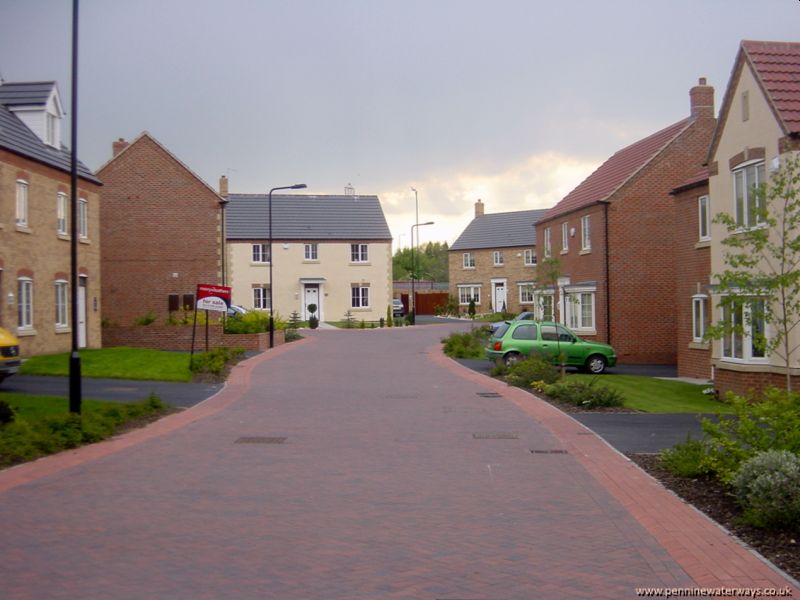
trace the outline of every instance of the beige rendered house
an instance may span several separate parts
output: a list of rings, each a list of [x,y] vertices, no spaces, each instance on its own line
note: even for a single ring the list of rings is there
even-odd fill
[[[18,335],[23,355],[63,352],[70,349],[73,329],[70,249],[71,245],[71,154],[61,143],[66,137],[62,127],[63,109],[55,82],[3,83],[0,87],[0,325]],[[78,162],[78,203],[77,220],[78,246],[78,347],[99,347],[101,343],[100,312],[100,180],[87,168]]]
[[[757,200],[752,188],[768,180],[785,155],[800,152],[800,43],[742,41],[720,112],[719,121],[709,152],[709,176],[711,215],[726,212],[735,218],[743,232],[760,225],[751,209]],[[718,305],[719,297],[712,292],[711,314],[714,320],[723,319],[744,323],[744,333],[730,335],[712,344],[712,363],[715,387],[721,392],[731,390],[742,393],[750,389],[760,389],[767,385],[784,386],[786,373],[782,358],[766,355],[753,344],[754,332],[764,330],[769,338],[771,325],[758,318],[749,305],[723,310]],[[716,274],[725,270],[723,239],[729,234],[721,224],[711,223],[711,262],[712,284]],[[793,378],[800,379],[800,358],[796,352],[789,367]],[[800,331],[794,331],[792,345],[800,344]]]
[[[229,269],[228,283],[232,288],[232,302],[249,309],[269,311],[272,296],[276,314],[287,320],[294,311],[305,321],[310,316],[309,305],[317,305],[316,316],[322,321],[341,321],[349,310],[355,321],[373,322],[385,317],[392,298],[392,237],[377,196],[272,194],[272,243],[270,249],[268,195],[229,194],[226,212],[226,250]],[[274,293],[270,295],[270,270]]]

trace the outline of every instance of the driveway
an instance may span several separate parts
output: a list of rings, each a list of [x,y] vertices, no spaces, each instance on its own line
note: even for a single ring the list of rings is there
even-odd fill
[[[117,439],[0,472],[0,574],[4,598],[98,598],[352,599],[402,598],[425,599],[637,598],[636,587],[787,586],[791,582],[674,496],[574,420],[528,394],[477,374],[440,355],[440,339],[450,325],[398,329],[312,332],[305,340],[274,349],[236,366],[225,388],[212,399]]]

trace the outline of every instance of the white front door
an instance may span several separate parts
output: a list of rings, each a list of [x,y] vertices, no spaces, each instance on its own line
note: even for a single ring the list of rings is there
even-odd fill
[[[303,320],[307,320],[311,315],[308,309],[309,304],[314,304],[318,307],[315,313],[320,322],[322,319],[322,309],[320,301],[319,284],[304,284],[304,288],[303,299],[304,299],[302,312]]]
[[[506,286],[504,282],[495,282],[493,285],[493,308],[494,312],[502,312],[506,306],[507,297],[506,292]]]
[[[81,276],[80,281],[78,299],[78,348],[84,348],[87,346],[86,311],[86,278]]]

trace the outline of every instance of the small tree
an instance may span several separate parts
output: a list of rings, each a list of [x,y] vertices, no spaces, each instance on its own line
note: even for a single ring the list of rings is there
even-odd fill
[[[548,257],[541,262],[537,269],[537,273],[536,288],[546,287],[555,289],[561,276],[560,263],[558,257]],[[562,379],[565,377],[566,355],[561,351],[560,342],[560,335],[556,327],[556,337],[557,353],[560,366],[560,372]],[[559,323],[558,304],[553,295],[552,312],[552,319],[556,324]],[[543,303],[540,308],[543,310]]]
[[[474,319],[476,315],[476,306],[475,299],[473,296],[470,300],[468,308],[468,312],[470,319]]]
[[[786,371],[786,389],[791,391],[790,363],[792,357],[800,346],[793,343],[792,333],[800,323],[800,158],[795,154],[782,155],[780,167],[772,173],[768,183],[754,190],[755,200],[747,215],[750,228],[744,229],[734,216],[726,213],[717,214],[714,221],[727,227],[728,236],[721,242],[727,249],[724,254],[725,270],[716,276],[720,307],[733,318],[721,320],[708,328],[706,338],[720,339],[733,334],[741,336],[750,331],[755,347],[767,356],[772,354],[780,358]],[[764,324],[771,325],[771,335],[767,337]]]
[[[317,305],[312,303],[307,306],[307,309],[310,314],[308,321],[309,321],[309,326],[311,329],[315,329],[318,327],[319,321],[316,315]]]
[[[393,309],[392,305],[387,306],[386,326],[389,328],[393,327]]]

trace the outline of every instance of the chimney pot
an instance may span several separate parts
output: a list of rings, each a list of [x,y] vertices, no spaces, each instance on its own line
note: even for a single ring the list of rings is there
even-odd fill
[[[475,212],[475,217],[483,216],[484,214],[484,206],[481,199],[478,199],[474,206]]]
[[[228,177],[224,175],[219,178],[219,192],[220,196],[224,197],[228,197]]]

